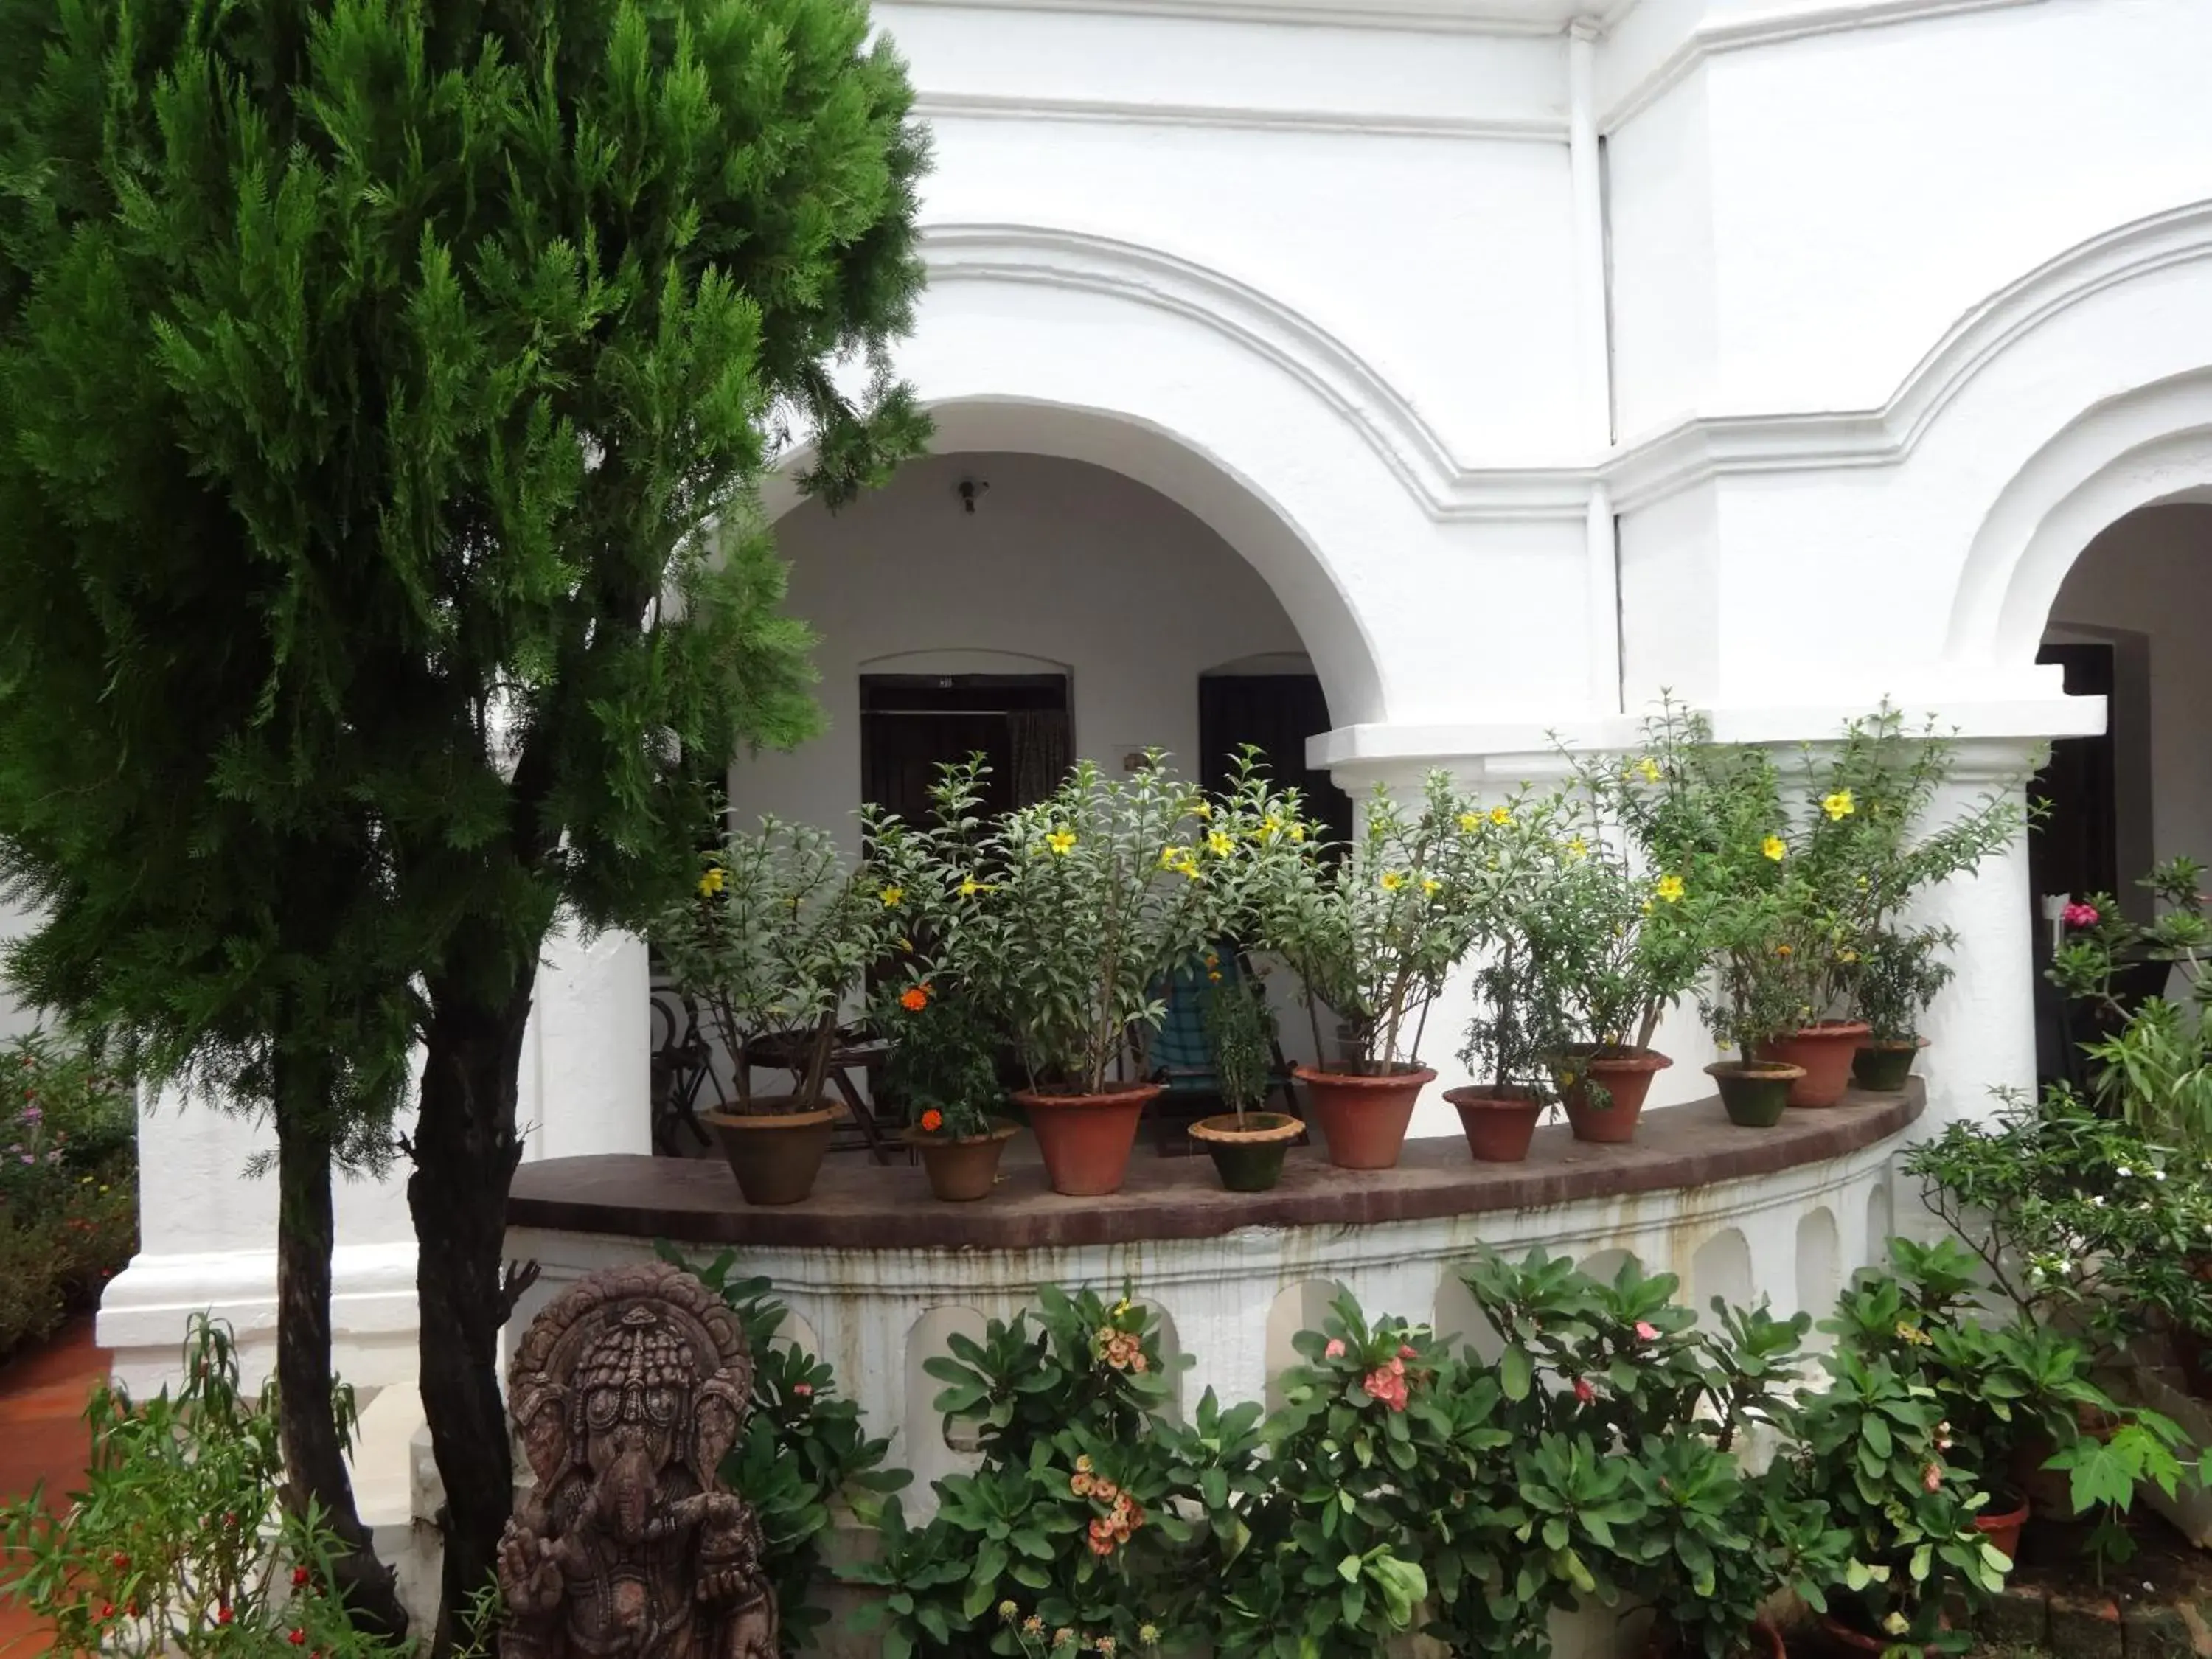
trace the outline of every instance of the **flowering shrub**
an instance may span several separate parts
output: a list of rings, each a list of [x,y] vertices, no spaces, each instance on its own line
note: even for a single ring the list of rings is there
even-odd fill
[[[946,768],[933,792],[933,822],[920,826],[880,812],[867,820],[872,854],[886,884],[911,911],[915,981],[956,981],[1011,1036],[1034,1088],[1099,1093],[1113,1075],[1145,1076],[1143,1039],[1165,1016],[1158,985],[1216,934],[1231,903],[1237,842],[1210,823],[1212,805],[1170,774],[1156,753],[1127,779],[1108,778],[1093,763],[1081,762],[1048,799],[990,821],[979,817],[981,762]]]
[[[1002,1095],[996,1064],[998,1033],[963,988],[943,978],[916,976],[900,987],[887,988],[877,999],[875,1027],[891,1044],[882,1076],[885,1092],[905,1108],[909,1123],[921,1133],[956,1139],[988,1133]]]
[[[333,1564],[343,1551],[326,1527],[289,1516],[280,1502],[281,1451],[273,1388],[250,1397],[240,1392],[235,1352],[226,1328],[198,1319],[185,1347],[184,1386],[138,1403],[111,1386],[98,1389],[88,1410],[93,1450],[84,1490],[59,1514],[48,1510],[40,1492],[0,1510],[0,1529],[20,1565],[0,1587],[52,1632],[55,1651],[139,1656],[265,1656],[270,1659],[363,1659],[404,1651],[354,1631],[334,1585]],[[336,1404],[348,1432],[352,1424],[351,1396],[342,1389]]]
[[[107,1075],[93,1060],[42,1034],[32,1034],[0,1055],[0,1356],[50,1334],[70,1312],[91,1305],[105,1281],[126,1263],[136,1245],[135,1107],[129,1087]]]
[[[732,1063],[739,1109],[752,1109],[752,1066],[762,1062],[790,1069],[795,1097],[808,1103],[820,1099],[845,1002],[902,931],[900,888],[848,863],[829,831],[764,817],[757,830],[729,830],[720,847],[706,857],[695,895],[662,915],[649,931],[679,990],[703,1005]]]
[[[1481,807],[1438,771],[1428,776],[1418,808],[1410,808],[1380,785],[1364,805],[1361,826],[1348,848],[1331,848],[1304,821],[1295,793],[1275,793],[1248,764],[1231,792],[1217,832],[1240,854],[1240,885],[1235,928],[1249,945],[1282,957],[1298,975],[1320,1056],[1342,1052],[1351,1070],[1379,1073],[1416,1066],[1427,1007],[1498,915],[1498,894],[1510,875],[1504,852],[1512,843],[1513,804]],[[1322,1006],[1336,1015],[1345,1031],[1341,1045],[1323,1043],[1318,1019]]]

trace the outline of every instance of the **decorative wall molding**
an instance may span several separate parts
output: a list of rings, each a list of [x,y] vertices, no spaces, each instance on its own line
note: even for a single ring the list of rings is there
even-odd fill
[[[902,4],[946,6],[963,9],[1041,11],[1165,17],[1203,21],[1282,24],[1431,33],[1543,36],[1561,33],[1579,21],[1610,28],[1633,9],[1639,0],[897,0]]]
[[[1867,410],[1702,415],[1627,445],[1600,460],[1581,456],[1549,465],[1487,468],[1468,465],[1406,395],[1352,346],[1297,309],[1221,270],[1171,252],[1073,228],[994,223],[939,223],[926,230],[923,248],[933,282],[970,280],[1029,283],[1103,295],[1194,319],[1264,357],[1324,400],[1439,521],[1562,520],[1583,518],[1595,483],[1607,483],[1616,511],[1632,512],[1722,477],[1893,465],[1907,459],[1941,413],[1993,361],[2051,319],[2111,289],[2149,274],[2212,258],[2212,201],[2199,201],[2115,228],[2063,252],[1974,306],[1920,360],[1883,406]]]
[[[2049,0],[1832,0],[1832,3],[1700,23],[1658,62],[1600,112],[1600,128],[1610,133],[1667,94],[1711,57],[1823,35],[1887,27],[1963,14],[2047,3]]]
[[[929,119],[1005,120],[1279,131],[1389,137],[1565,143],[1569,133],[1563,118],[1464,116],[1346,110],[1307,109],[925,91],[917,96],[915,113]]]

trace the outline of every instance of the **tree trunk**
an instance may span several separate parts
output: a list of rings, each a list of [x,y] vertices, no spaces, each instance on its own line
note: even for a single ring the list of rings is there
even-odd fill
[[[528,981],[504,1006],[488,1008],[449,986],[431,985],[424,1073],[408,1194],[417,1238],[421,1391],[445,1496],[441,1607],[433,1655],[444,1659],[465,1636],[462,1620],[472,1600],[491,1587],[497,1546],[513,1500],[513,1468],[506,1414],[496,1370],[499,1334],[510,1309],[502,1273],[506,1207],[521,1147],[515,1128],[520,1051],[531,1004]]]
[[[344,1546],[336,1565],[339,1589],[360,1626],[394,1638],[404,1634],[408,1622],[397,1598],[395,1573],[380,1561],[356,1507],[333,1401],[331,1316],[333,1226],[331,1145],[302,1116],[325,1109],[325,1102],[303,1097],[301,1089],[320,1092],[328,1079],[301,1076],[279,1061],[276,1100],[279,1143],[278,1330],[276,1369],[287,1508],[301,1517],[315,1509]]]

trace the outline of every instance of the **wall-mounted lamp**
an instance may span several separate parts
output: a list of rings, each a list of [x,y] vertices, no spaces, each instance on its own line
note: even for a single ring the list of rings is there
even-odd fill
[[[990,488],[987,482],[975,479],[963,479],[957,487],[957,492],[963,503],[964,512],[971,516],[975,513],[978,500]]]

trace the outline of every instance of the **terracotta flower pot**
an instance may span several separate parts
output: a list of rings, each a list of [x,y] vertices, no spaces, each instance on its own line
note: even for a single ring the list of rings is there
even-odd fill
[[[1826,1108],[1838,1103],[1849,1085],[1855,1054],[1871,1030],[1864,1022],[1826,1021],[1805,1027],[1790,1035],[1761,1046],[1757,1059],[1802,1066],[1805,1074],[1791,1087],[1788,1104],[1794,1108]]]
[[[1457,1109],[1471,1156],[1479,1162],[1517,1163],[1526,1159],[1544,1105],[1533,1091],[1515,1085],[1474,1085],[1448,1090],[1443,1097]]]
[[[998,1169],[1007,1141],[1019,1131],[1019,1126],[1003,1119],[994,1119],[992,1130],[980,1135],[954,1138],[909,1131],[904,1139],[918,1151],[933,1195],[941,1201],[962,1202],[978,1200],[988,1195],[996,1182]]]
[[[1054,1191],[1068,1196],[1099,1196],[1119,1191],[1123,1181],[1144,1109],[1164,1091],[1158,1085],[1147,1085],[1094,1094],[1016,1092],[1012,1097],[1025,1111]]]
[[[1987,1506],[1974,1517],[1974,1525],[1988,1542],[2013,1561],[2017,1561],[2021,1533],[2031,1514],[2031,1502],[2022,1498],[2015,1508],[1995,1514]]]
[[[753,1110],[741,1113],[702,1113],[700,1117],[715,1136],[746,1202],[758,1206],[787,1205],[803,1201],[810,1194],[830,1142],[833,1122],[846,1110],[841,1102],[806,1103],[787,1097],[756,1100]]]
[[[1248,1112],[1241,1127],[1235,1113],[1210,1116],[1191,1123],[1188,1133],[1208,1152],[1224,1188],[1230,1191],[1255,1192],[1272,1189],[1280,1179],[1285,1152],[1305,1127],[1301,1120],[1281,1113]]]
[[[1760,1061],[1726,1061],[1707,1066],[1705,1072],[1715,1079],[1723,1107],[1732,1122],[1741,1127],[1767,1129],[1779,1123],[1790,1101],[1791,1090],[1803,1074],[1802,1066]]]
[[[1623,1049],[1615,1051],[1593,1051],[1574,1057],[1581,1070],[1563,1088],[1562,1101],[1575,1138],[1586,1142],[1616,1145],[1632,1140],[1646,1097],[1656,1073],[1673,1065],[1672,1058],[1649,1049]],[[1589,1096],[1589,1085],[1593,1080],[1604,1091],[1603,1103]]]
[[[1926,1045],[1926,1038],[1904,1040],[1879,1040],[1863,1042],[1853,1056],[1851,1068],[1853,1084],[1869,1092],[1893,1093],[1903,1091],[1919,1050]]]
[[[1396,1165],[1412,1113],[1422,1089],[1437,1077],[1433,1069],[1412,1066],[1372,1074],[1322,1071],[1301,1066],[1294,1068],[1294,1076],[1306,1086],[1313,1119],[1322,1129],[1332,1164],[1344,1169],[1389,1169]]]
[[[1788,1659],[1788,1652],[1780,1628],[1763,1618],[1754,1622],[1741,1653],[1763,1659]],[[1644,1659],[1680,1659],[1684,1650],[1679,1639],[1669,1631],[1663,1632],[1656,1627],[1645,1643]]]

